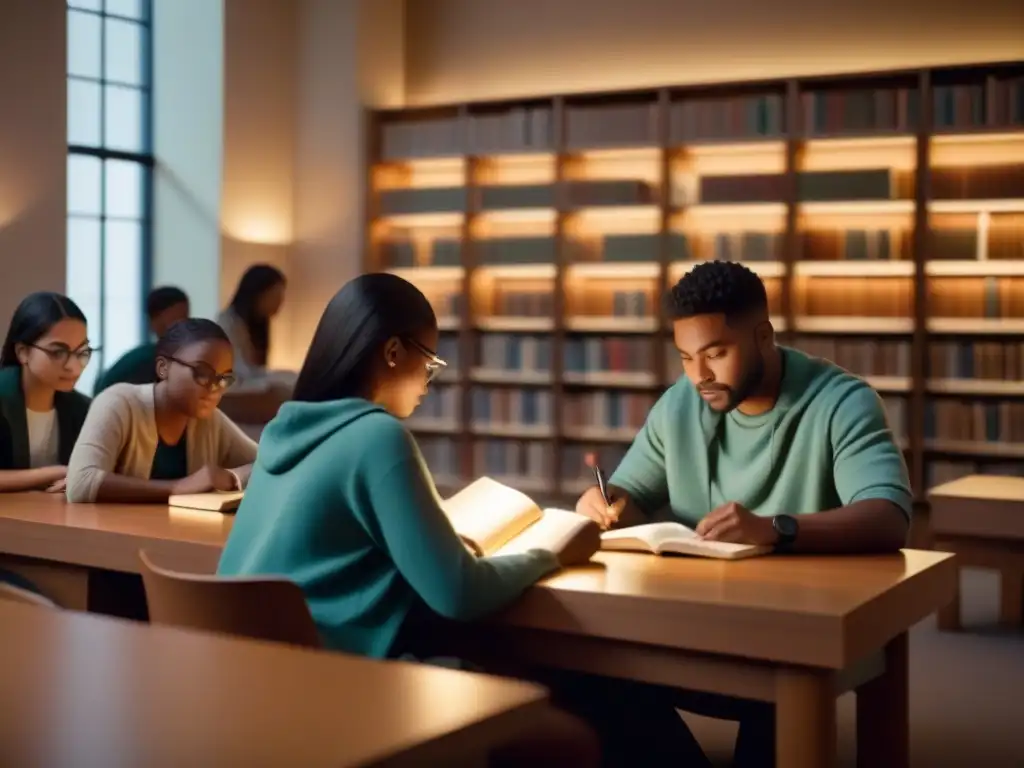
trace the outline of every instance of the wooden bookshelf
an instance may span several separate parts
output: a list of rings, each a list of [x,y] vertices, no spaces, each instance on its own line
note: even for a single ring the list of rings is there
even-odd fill
[[[423,288],[442,320],[441,355],[452,364],[410,426],[421,435],[425,456],[444,486],[456,487],[483,473],[498,476],[539,498],[567,501],[590,482],[581,455],[597,449],[608,468],[617,464],[654,400],[681,373],[659,297],[698,261],[720,259],[742,261],[763,276],[780,342],[822,355],[866,378],[885,399],[893,431],[904,446],[918,498],[934,483],[977,471],[1021,472],[1024,437],[1024,61],[999,64],[553,97],[378,112],[373,115],[366,269],[396,271]]]

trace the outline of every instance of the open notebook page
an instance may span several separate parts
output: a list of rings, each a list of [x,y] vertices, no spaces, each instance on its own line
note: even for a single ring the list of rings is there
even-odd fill
[[[679,523],[673,522],[660,522],[633,526],[606,532],[601,536],[604,542],[639,540],[649,545],[655,551],[664,543],[671,541],[691,540],[700,541],[696,533],[691,529]]]
[[[480,554],[491,554],[521,533],[541,518],[541,511],[533,501],[523,493],[483,476],[441,504],[459,536],[474,544]]]

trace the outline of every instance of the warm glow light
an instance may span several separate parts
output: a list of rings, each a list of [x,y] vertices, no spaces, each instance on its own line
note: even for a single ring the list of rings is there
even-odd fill
[[[864,201],[844,201],[810,202],[801,203],[799,207],[800,212],[806,215],[859,215],[895,214],[912,215],[914,211],[914,200],[866,200]]]
[[[512,279],[516,280],[531,279],[554,279],[556,271],[554,264],[517,264],[515,265],[482,265],[477,268],[478,274],[485,273],[487,278],[498,279]]]
[[[696,176],[705,175],[738,175],[783,173],[785,169],[785,143],[780,141],[765,141],[736,144],[721,144],[699,145],[688,147],[674,159],[673,166],[677,173]]]
[[[481,185],[504,185],[553,184],[556,179],[556,169],[555,154],[523,154],[521,155],[500,155],[481,158],[477,163],[475,173],[477,183]]]
[[[682,212],[673,216],[671,226],[673,230],[706,234],[714,234],[728,232],[767,232],[782,233],[785,228],[786,206],[780,203],[750,203],[746,204],[719,204],[697,205],[685,208]]]
[[[832,170],[853,170],[875,168],[890,168],[896,170],[912,171],[916,166],[916,142],[914,137],[908,136],[850,139],[826,139],[808,141],[804,148],[801,165],[803,170],[811,171]]]
[[[444,281],[461,280],[464,274],[464,268],[459,266],[444,266],[428,267],[402,268],[391,269],[387,271],[414,283],[422,281]]]
[[[973,277],[996,276],[1024,276],[1024,260],[934,260],[926,263],[925,272],[930,276],[948,276]]]
[[[629,262],[617,263],[595,262],[593,263],[578,263],[570,265],[567,270],[570,277],[590,278],[657,278],[660,270],[658,264],[647,262]]]
[[[940,333],[954,335],[984,334],[1001,335],[1024,335],[1024,319],[1020,318],[930,318],[927,322],[928,330],[934,333]]]
[[[522,209],[505,209],[481,212],[471,223],[472,237],[481,239],[490,238],[534,236],[538,237],[553,236],[556,217],[556,210],[548,208],[526,208]]]
[[[929,210],[936,213],[1024,213],[1024,199],[997,199],[995,200],[936,200],[929,203]]]
[[[545,332],[554,330],[554,322],[552,318],[538,317],[527,317],[494,316],[478,318],[475,323],[476,327],[482,330],[493,331],[522,332]]]
[[[658,319],[651,317],[594,316],[576,316],[566,318],[565,325],[568,330],[580,332],[617,333],[642,333],[655,331],[658,327]]]
[[[226,207],[222,214],[222,231],[230,238],[239,242],[266,245],[287,245],[293,241],[292,223],[283,213],[268,211],[258,215],[251,213],[235,213]]]
[[[661,211],[659,207],[654,205],[638,205],[634,206],[601,206],[578,209],[566,222],[566,231],[573,235],[584,235],[588,233],[619,234],[655,234],[660,231]]]
[[[378,190],[406,188],[458,187],[465,186],[466,161],[462,158],[432,158],[413,160],[407,162],[382,164],[374,167],[372,175],[373,187]]]
[[[938,136],[933,137],[930,150],[930,161],[933,167],[970,167],[982,165],[1008,165],[1024,163],[1024,132],[998,134],[990,133]]]
[[[820,260],[806,260],[798,262],[794,265],[795,274],[808,277],[909,277],[914,275],[915,271],[914,261],[863,261],[841,260],[830,261]]]
[[[430,213],[402,214],[383,217],[379,220],[392,228],[399,229],[438,228],[460,226],[464,218],[462,212],[428,212]]]
[[[656,149],[645,148],[641,149],[594,150],[567,159],[565,170],[566,178],[573,180],[630,180],[643,181],[653,186],[660,184],[661,172],[660,151]]]
[[[794,319],[795,331],[800,332],[808,332],[846,334],[890,334],[897,335],[913,333],[913,318],[841,316],[803,316]]]

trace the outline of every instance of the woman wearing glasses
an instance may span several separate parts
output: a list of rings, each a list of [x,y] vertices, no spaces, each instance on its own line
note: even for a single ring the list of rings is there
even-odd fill
[[[106,502],[165,503],[170,495],[244,488],[257,451],[257,445],[217,408],[222,394],[234,381],[232,347],[225,332],[213,321],[191,318],[174,323],[158,342],[156,352],[157,384],[115,384],[96,397],[72,454],[67,473],[67,498],[73,502]]]
[[[38,489],[62,490],[68,462],[89,408],[90,398],[73,390],[93,352],[88,339],[86,318],[79,307],[64,295],[40,291],[27,296],[16,309],[0,354],[0,493]]]

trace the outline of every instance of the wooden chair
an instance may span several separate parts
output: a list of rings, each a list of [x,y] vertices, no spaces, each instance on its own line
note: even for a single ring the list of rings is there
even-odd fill
[[[5,600],[43,607],[51,609],[57,609],[60,607],[47,597],[27,589],[8,583],[0,582],[0,600]]]
[[[321,647],[320,638],[301,589],[291,581],[281,578],[246,578],[185,574],[169,571],[154,564],[145,551],[140,551],[143,580],[151,623],[169,625],[315,648]]]

